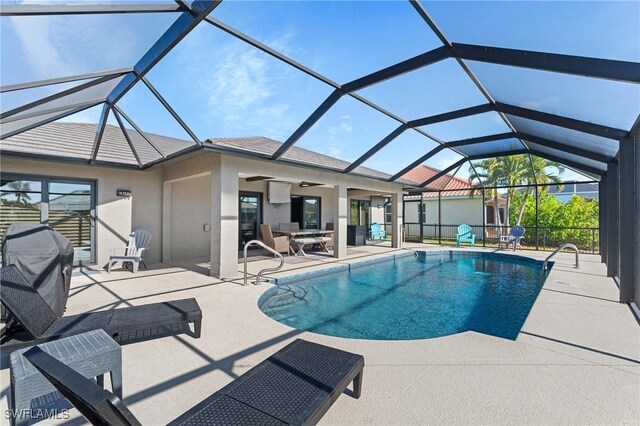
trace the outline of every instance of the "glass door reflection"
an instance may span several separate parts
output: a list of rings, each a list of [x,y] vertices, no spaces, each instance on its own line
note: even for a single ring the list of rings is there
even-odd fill
[[[262,194],[258,193],[240,192],[239,203],[239,249],[243,250],[246,243],[251,240],[260,238],[258,232],[259,226],[262,222]],[[257,246],[250,248],[259,248]]]

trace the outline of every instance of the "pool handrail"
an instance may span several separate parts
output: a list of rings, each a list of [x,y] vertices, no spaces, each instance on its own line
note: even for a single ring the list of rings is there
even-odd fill
[[[543,271],[546,271],[548,266],[547,265],[549,260],[559,252],[565,248],[569,248],[575,251],[575,268],[579,268],[579,251],[577,247],[573,244],[567,243],[561,245],[544,260],[543,265]]]
[[[244,275],[243,286],[248,285],[247,270],[247,251],[249,247],[254,244],[260,246],[266,250],[272,253],[280,258],[280,263],[277,267],[271,268],[265,268],[259,271],[256,277],[255,285],[259,285],[261,277],[264,272],[274,272],[278,271],[283,267],[284,263],[284,258],[281,253],[274,250],[268,246],[263,242],[259,240],[251,240],[244,245]]]

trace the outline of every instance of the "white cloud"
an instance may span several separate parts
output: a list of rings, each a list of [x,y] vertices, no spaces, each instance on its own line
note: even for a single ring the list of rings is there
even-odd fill
[[[24,48],[24,53],[32,68],[33,73],[37,76],[38,79],[43,79],[58,76],[74,75],[73,66],[63,59],[57,46],[54,45],[52,34],[54,30],[51,24],[55,22],[49,17],[10,17],[14,29]]]
[[[353,127],[349,124],[344,122],[340,124],[340,128],[345,131],[349,133],[350,133],[353,131]]]
[[[328,151],[328,155],[333,156],[331,157],[341,158],[341,155],[343,151],[343,148],[337,143],[332,143],[329,147]]]
[[[197,29],[184,43],[180,50],[182,62],[188,64],[185,70],[186,78],[193,80],[199,92],[197,97],[205,102],[200,111],[202,118],[212,123],[223,122],[209,127],[218,128],[251,130],[255,134],[282,140],[289,136],[290,130],[300,124],[291,117],[296,112],[291,110],[288,93],[282,93],[282,87],[286,87],[293,70],[253,48],[234,40],[223,44],[218,37],[211,38],[210,28]],[[290,33],[269,43],[285,50]]]

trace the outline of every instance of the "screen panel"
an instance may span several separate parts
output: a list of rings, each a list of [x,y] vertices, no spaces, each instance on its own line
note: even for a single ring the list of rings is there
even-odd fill
[[[76,15],[34,16],[10,16],[0,17],[0,85],[6,85],[88,73],[134,66],[147,51],[169,27],[179,15],[172,13],[135,13],[133,14],[98,14]]]
[[[281,141],[286,140],[329,95],[333,89],[319,81],[231,36],[203,21],[148,74],[149,80],[202,141],[209,138],[262,136]],[[175,70],[180,70],[180,74],[176,77]]]
[[[101,104],[97,106],[61,119],[23,132],[0,141],[0,149],[13,152],[83,159],[90,160],[95,137],[97,124],[103,108]],[[57,112],[46,115],[24,119],[2,125],[2,131],[7,133],[17,127],[22,128],[44,119],[53,117],[61,112]]]
[[[467,156],[483,155],[498,154],[511,151],[524,150],[525,148],[521,142],[513,137],[509,139],[480,143],[476,143],[459,147],[456,149]]]
[[[621,129],[629,130],[640,113],[640,85],[586,77],[470,61],[466,61],[476,76],[496,101],[517,106]]]
[[[486,99],[454,59],[447,59],[442,61],[382,82],[359,91],[362,96],[406,120],[411,120],[486,103]]]
[[[499,2],[474,2],[468,1],[464,3],[464,20],[460,17],[461,2],[428,2],[426,8],[447,36],[454,42],[574,55],[640,62],[640,28],[637,23],[640,12],[640,3],[629,1],[595,2],[543,2],[521,1]]]
[[[386,1],[294,2],[224,2],[213,12],[212,16],[252,37],[340,84],[347,82],[414,56],[441,46],[441,43],[408,2]]]
[[[558,142],[558,149],[562,150],[562,144],[570,146],[585,149],[600,154],[606,155],[613,158],[617,153],[620,143],[614,140],[552,125],[509,115],[508,118],[517,131],[530,135],[536,136]]]
[[[411,130],[407,130],[398,137],[392,141],[362,164],[362,166],[375,170],[381,171],[390,175],[395,174],[419,158],[438,146],[437,143],[415,131]]]
[[[130,90],[117,102],[117,106],[122,109],[129,118],[133,120],[138,127],[147,133],[167,136],[179,140],[186,145],[195,143],[194,141],[180,124],[147,87],[143,82],[139,82]],[[188,116],[181,119],[187,120]]]
[[[562,159],[597,169],[602,171],[606,171],[606,163],[604,163],[586,158],[566,152],[560,149],[555,149],[533,143],[529,142],[527,144],[530,148],[535,156],[535,150],[544,154],[549,154]]]
[[[66,109],[72,109],[88,103],[95,103],[104,101],[109,93],[116,87],[123,77],[117,77],[81,90],[30,108],[22,112],[13,115],[2,121],[3,125],[8,121],[21,120],[28,117],[51,113],[55,114]]]
[[[302,148],[340,159],[348,164],[354,161],[398,127],[399,123],[353,98],[348,96],[344,96],[296,143],[295,148]]]
[[[499,114],[494,111],[442,122],[420,127],[424,131],[440,139],[448,142],[452,141],[503,133],[511,131]]]

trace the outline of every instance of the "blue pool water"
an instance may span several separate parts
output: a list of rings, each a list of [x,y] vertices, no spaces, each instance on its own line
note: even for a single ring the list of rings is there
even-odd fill
[[[259,301],[260,309],[271,318],[297,329],[328,335],[351,338],[383,340],[423,339],[454,334],[470,330],[509,339],[516,338],[546,278],[539,261],[501,254],[446,251],[442,252],[396,257],[362,266],[356,265],[346,266],[340,271],[319,276],[307,274],[281,281],[262,295]]]

